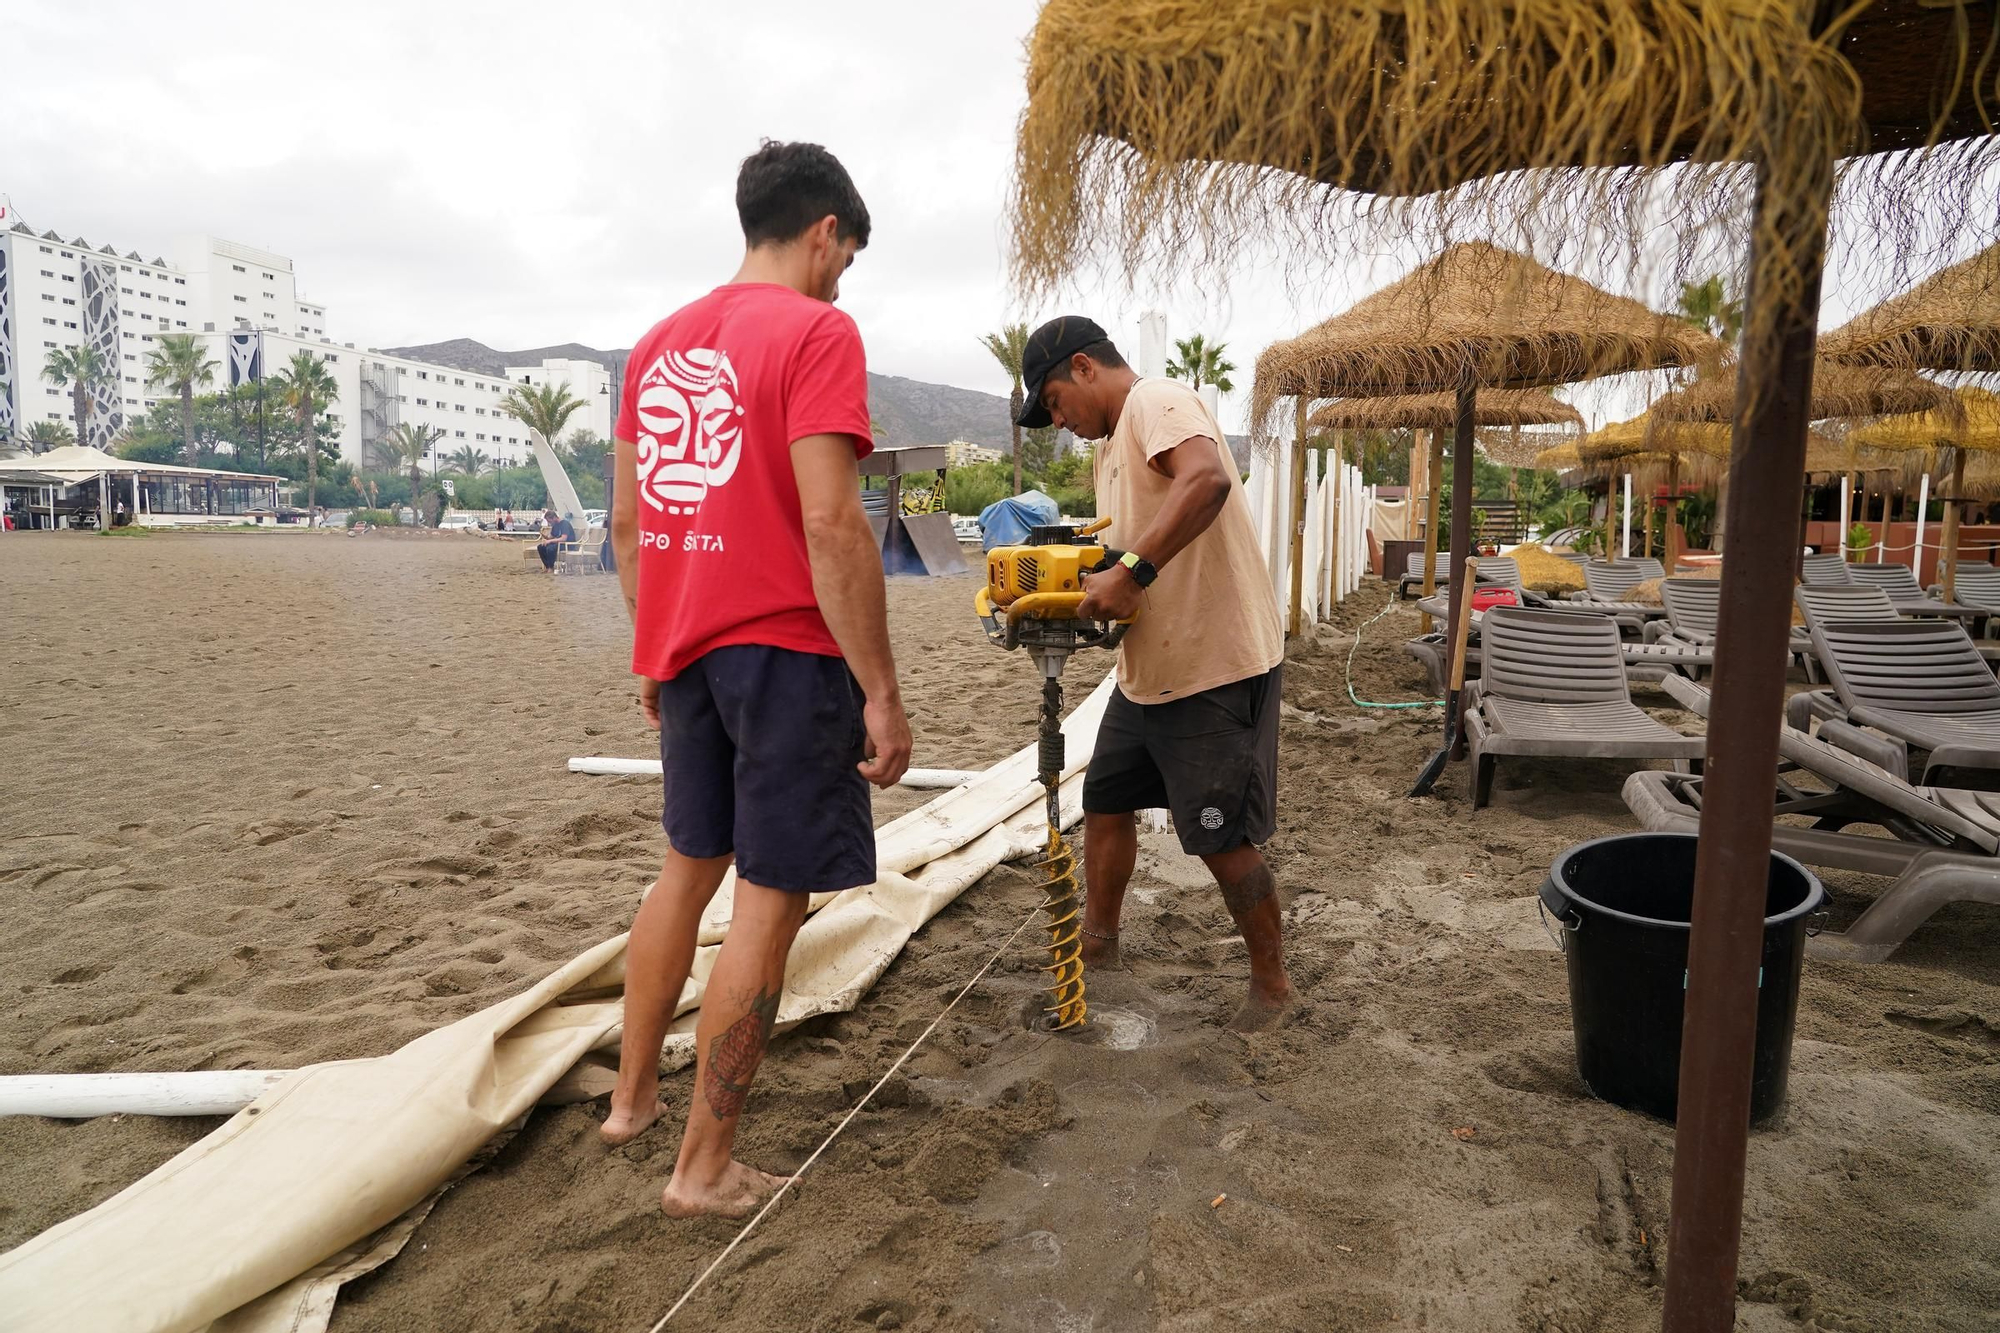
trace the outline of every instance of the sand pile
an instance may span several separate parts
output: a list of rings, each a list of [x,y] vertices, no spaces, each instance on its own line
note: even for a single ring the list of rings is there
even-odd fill
[[[1538,544],[1531,543],[1513,548],[1507,553],[1518,563],[1524,589],[1545,594],[1563,594],[1584,589],[1585,585],[1581,569],[1576,563],[1551,553]]]
[[[1623,766],[1519,761],[1475,817],[1456,767],[1431,801],[1401,794],[1439,737],[1440,710],[1364,711],[1347,702],[1345,664],[1355,633],[1388,599],[1372,581],[1287,663],[1278,833],[1267,848],[1286,902],[1288,956],[1302,1004],[1284,1027],[1245,1037],[1221,1028],[1240,997],[1245,964],[1217,895],[1168,838],[1146,836],[1124,923],[1129,972],[1091,975],[1094,1026],[1074,1039],[1029,1031],[1041,959],[1024,940],[686,1312],[692,1329],[1001,1331],[1656,1330],[1673,1142],[1670,1128],[1591,1100],[1574,1075],[1563,964],[1535,920],[1534,886],[1562,846],[1633,826],[1616,796]],[[492,543],[272,535],[113,541],[57,535],[8,544],[0,666],[8,799],[0,826],[1,941],[11,1002],[0,1016],[0,1066],[5,1072],[260,1067],[381,1052],[500,996],[624,926],[661,849],[654,784],[564,774],[571,753],[647,754],[622,662],[624,635],[614,580],[511,577],[520,555]],[[2000,1303],[2000,911],[1955,907],[1882,966],[1807,964],[1789,1112],[1752,1139],[1743,1267],[1745,1330],[1980,1330]],[[488,1166],[448,1193],[401,1257],[342,1296],[336,1331],[643,1329],[734,1233],[728,1225],[667,1223],[654,1206],[676,1142],[659,1131],[615,1152],[596,1141],[597,1105],[538,1111]],[[797,1163],[1035,904],[1031,871],[1008,866],[989,876],[922,931],[857,1010],[778,1039],[752,1099],[742,1151],[772,1169]],[[956,767],[989,763],[1032,738],[1036,683],[1028,664],[979,642],[964,580],[895,582],[890,602],[920,763]],[[0,1120],[0,1247],[120,1190],[215,1123],[130,1118],[82,1123]],[[1355,675],[1364,699],[1422,698],[1420,669],[1399,652],[1418,616],[1399,606],[1364,632]],[[1835,879],[1836,926],[1875,891],[1864,877]],[[1078,694],[1104,665],[1085,657],[1069,673]],[[877,802],[881,819],[921,798],[898,792]]]

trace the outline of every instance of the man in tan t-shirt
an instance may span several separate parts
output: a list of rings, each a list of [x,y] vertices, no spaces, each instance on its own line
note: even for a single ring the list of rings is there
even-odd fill
[[[1256,543],[1249,508],[1222,431],[1196,392],[1178,381],[1141,378],[1125,363],[1099,325],[1083,317],[1064,317],[1045,324],[1031,335],[1023,357],[1024,427],[1056,425],[1099,442],[1094,459],[1098,513],[1113,520],[1104,540],[1125,555],[1107,571],[1086,577],[1084,615],[1104,621],[1139,616],[1124,638],[1117,665],[1118,687],[1103,719],[1085,782],[1087,899],[1083,927],[1085,965],[1116,964],[1119,916],[1137,853],[1136,810],[1167,807],[1185,852],[1201,857],[1214,875],[1251,955],[1250,995],[1232,1025],[1245,1029],[1269,1023],[1289,1001],[1274,880],[1257,847],[1274,832],[1282,631],[1274,591]]]

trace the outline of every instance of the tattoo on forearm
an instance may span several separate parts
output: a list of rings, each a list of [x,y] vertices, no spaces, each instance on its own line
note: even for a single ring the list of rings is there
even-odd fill
[[[740,1114],[764,1051],[779,1004],[780,994],[760,991],[750,1000],[748,1011],[744,1015],[710,1043],[704,1090],[710,1108],[718,1120],[732,1119]]]
[[[1240,918],[1275,894],[1275,879],[1267,865],[1259,864],[1238,878],[1220,882],[1225,902],[1233,917]]]

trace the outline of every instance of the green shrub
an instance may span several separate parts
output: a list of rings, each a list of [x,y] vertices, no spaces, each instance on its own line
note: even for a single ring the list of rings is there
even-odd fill
[[[397,515],[389,510],[379,509],[358,509],[350,512],[348,519],[349,526],[368,524],[376,526],[394,526],[398,523]]]

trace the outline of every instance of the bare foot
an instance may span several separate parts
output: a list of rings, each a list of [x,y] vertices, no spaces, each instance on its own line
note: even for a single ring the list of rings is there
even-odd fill
[[[1123,967],[1118,939],[1115,934],[1103,939],[1088,933],[1081,935],[1081,959],[1086,969],[1101,969],[1114,970]]]
[[[664,1102],[652,1097],[652,1111],[643,1114],[614,1105],[600,1128],[600,1135],[605,1144],[618,1146],[631,1142],[652,1125],[668,1108]]]
[[[1253,990],[1242,1006],[1228,1023],[1228,1027],[1238,1032],[1254,1032],[1274,1026],[1291,1006],[1293,997],[1290,987],[1274,992]]]
[[[683,1181],[678,1171],[662,1193],[662,1206],[669,1216],[680,1218],[703,1216],[742,1218],[748,1216],[785,1183],[787,1178],[769,1174],[732,1160],[718,1181],[707,1187],[698,1187]]]

